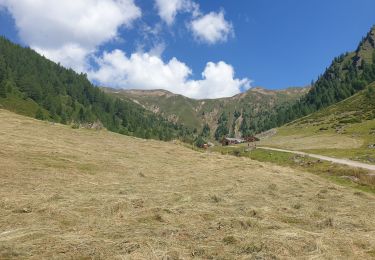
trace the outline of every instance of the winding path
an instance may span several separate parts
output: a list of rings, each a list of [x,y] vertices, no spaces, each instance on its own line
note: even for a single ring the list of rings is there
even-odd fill
[[[297,151],[281,149],[275,148],[267,147],[259,146],[261,147],[256,147],[258,148],[268,150],[291,153],[299,155],[309,156],[310,157],[315,158],[340,164],[347,165],[352,167],[356,167],[365,169],[375,171],[375,165],[368,164],[350,160],[346,159],[339,159],[326,156],[313,154]]]

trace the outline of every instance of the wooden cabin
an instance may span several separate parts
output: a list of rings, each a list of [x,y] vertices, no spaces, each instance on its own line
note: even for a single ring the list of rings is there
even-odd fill
[[[260,141],[260,139],[254,136],[248,136],[243,138],[246,140],[244,141],[249,142],[256,142]]]
[[[223,146],[233,145],[243,143],[245,142],[245,140],[241,138],[234,138],[224,137],[221,142]]]

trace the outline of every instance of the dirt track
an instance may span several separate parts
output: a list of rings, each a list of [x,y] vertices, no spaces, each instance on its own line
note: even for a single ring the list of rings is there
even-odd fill
[[[372,165],[354,161],[346,159],[339,159],[326,156],[319,155],[313,154],[297,151],[288,150],[275,148],[267,147],[257,147],[259,148],[269,150],[284,152],[292,153],[300,155],[303,155],[331,162],[350,166],[352,167],[356,167],[365,169],[375,171],[375,165]]]

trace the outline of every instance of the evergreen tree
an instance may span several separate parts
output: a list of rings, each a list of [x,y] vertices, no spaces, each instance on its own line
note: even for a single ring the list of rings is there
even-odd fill
[[[85,112],[83,108],[81,107],[78,114],[78,118],[79,122],[85,122]]]
[[[6,74],[6,67],[4,59],[2,55],[0,55],[0,97],[5,98],[6,98],[7,94],[6,87],[5,88]]]
[[[45,117],[43,112],[41,108],[38,108],[38,110],[36,112],[35,118],[41,120],[45,120]]]
[[[199,135],[195,140],[194,143],[194,145],[200,148],[203,148],[205,143],[206,143],[202,136]]]
[[[365,96],[368,100],[373,101],[375,100],[375,87],[373,86],[369,86],[366,91],[365,94]]]
[[[209,137],[210,135],[210,128],[208,124],[207,123],[203,125],[205,126],[203,127],[201,135],[205,137]]]
[[[222,139],[225,136],[229,134],[229,130],[227,124],[228,126],[228,118],[226,114],[224,113],[222,113],[222,114],[218,120],[218,126],[215,132],[215,139],[218,141]]]
[[[6,89],[5,84],[2,83],[4,82],[0,82],[0,97],[5,98],[7,97],[7,93]]]

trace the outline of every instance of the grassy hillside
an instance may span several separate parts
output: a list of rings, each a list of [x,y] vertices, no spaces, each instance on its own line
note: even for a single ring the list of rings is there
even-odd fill
[[[67,259],[149,259],[156,258],[177,259],[184,258],[213,259],[282,258],[369,259],[375,257],[375,219],[372,214],[375,210],[374,196],[327,182],[327,180],[305,172],[225,155],[195,152],[176,144],[128,137],[103,130],[72,129],[67,126],[40,121],[14,114],[0,109],[0,208],[0,259],[7,259]]]
[[[278,129],[277,134],[268,139],[262,140],[261,144],[275,147],[309,151],[310,152],[362,161],[375,164],[375,148],[370,148],[375,142],[375,82],[364,90],[347,99],[329,107],[295,121]]]
[[[363,59],[367,64],[371,64],[372,63],[373,51],[375,47],[375,25],[370,31],[366,37],[364,37],[356,51],[358,57],[357,60],[358,65],[360,65],[362,62]]]
[[[176,122],[180,122],[192,128],[196,128],[198,129],[202,127],[202,123],[196,110],[200,103],[199,101],[185,97],[181,95],[177,95],[172,93],[165,90],[117,90],[115,89],[101,88],[106,92],[118,97],[131,99],[135,102],[141,104],[145,108],[155,113],[157,113],[167,118],[172,121]]]
[[[367,35],[362,40],[359,44],[356,51],[344,54],[334,59],[331,65],[324,73],[313,85],[310,91],[301,99],[297,103],[283,107],[278,109],[274,115],[269,117],[270,120],[276,120],[278,127],[295,119],[309,114],[336,103],[349,97],[362,90],[369,84],[375,80],[375,26],[373,26]]]
[[[128,100],[121,100],[108,95],[90,83],[85,74],[78,74],[71,69],[67,69],[45,58],[29,48],[24,48],[11,42],[0,36],[0,107],[25,115],[45,120],[67,124],[92,125],[90,124],[102,125],[109,130],[120,133],[145,138],[168,140],[175,138],[189,138],[190,134],[188,130],[157,115]]]
[[[362,40],[359,44],[356,51],[343,54],[333,60],[332,64],[325,71],[312,86],[309,92],[299,100],[293,104],[279,107],[266,116],[266,121],[264,125],[269,127],[276,126],[281,126],[296,119],[307,115],[319,110],[327,107],[345,99],[364,89],[369,84],[375,80],[375,26],[373,26],[367,35]]]
[[[239,94],[233,97],[217,99],[211,99],[197,100],[174,94],[164,90],[119,90],[103,88],[104,91],[115,96],[133,100],[135,102],[140,104],[146,108],[165,117],[174,122],[181,123],[191,128],[196,128],[199,132],[206,123],[210,126],[212,137],[218,125],[218,119],[224,112],[229,119],[227,126],[231,135],[240,136],[240,128],[242,123],[243,117],[235,117],[235,112],[241,114],[251,114],[254,121],[257,117],[260,121],[263,113],[272,109],[279,105],[295,101],[307,93],[308,88],[292,88],[275,91],[258,88],[251,89],[245,93]]]

